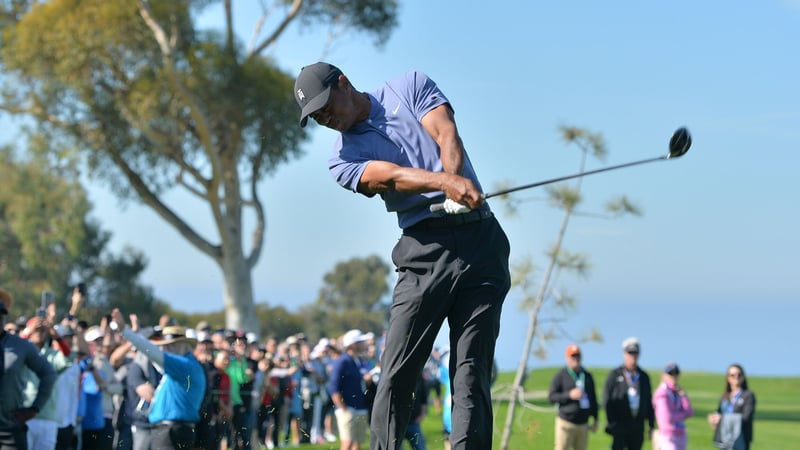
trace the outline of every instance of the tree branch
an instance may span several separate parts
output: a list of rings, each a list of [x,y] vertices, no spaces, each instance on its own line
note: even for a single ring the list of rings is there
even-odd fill
[[[181,171],[177,177],[176,182],[190,193],[196,197],[204,201],[208,201],[208,194],[197,189],[190,185],[184,180],[183,175],[184,171]]]
[[[211,164],[214,173],[221,173],[221,163],[215,148],[209,126],[209,122],[203,113],[198,103],[178,78],[175,68],[171,45],[175,45],[177,39],[174,35],[169,44],[163,29],[152,17],[148,0],[139,0],[140,14],[153,33],[162,51],[162,57],[167,77],[180,96],[185,102],[190,114],[196,125],[196,134]],[[209,186],[209,191],[213,190],[213,186]]]
[[[251,270],[256,265],[260,257],[266,228],[265,212],[257,190],[258,174],[263,161],[264,152],[259,152],[257,156],[253,162],[250,180],[251,198],[252,206],[255,210],[257,222],[253,234],[253,241],[250,254],[247,257],[247,264]]]
[[[143,122],[137,119],[126,105],[119,92],[113,92],[108,87],[108,91],[114,94],[117,100],[116,105],[124,119],[143,134],[150,141],[163,150],[170,150],[180,146],[179,144],[170,142],[170,135],[165,134]],[[210,181],[204,177],[198,169],[188,164],[182,156],[179,149],[176,151],[161,151],[161,153],[174,162],[181,168],[181,173],[185,172],[190,174],[199,184],[208,189]],[[191,187],[180,178],[177,182],[191,192],[206,201],[207,195]]]
[[[165,32],[162,27],[158,24],[152,16],[149,0],[139,0],[140,9],[140,14],[149,28],[154,34],[154,36],[161,49],[163,55],[167,58],[171,58],[173,47],[171,47]]]
[[[247,47],[247,53],[248,55],[252,54],[258,38],[269,14],[266,7],[261,0],[262,11],[261,15],[257,21],[254,27],[252,35]]]
[[[234,35],[233,28],[232,9],[232,5],[231,0],[225,0],[224,3],[225,16],[226,26],[226,44],[228,48],[234,48]]]
[[[128,180],[130,184],[139,196],[142,202],[150,207],[167,222],[171,225],[183,236],[199,250],[216,261],[221,257],[221,248],[211,244],[201,236],[190,226],[178,216],[167,206],[149,189],[141,178],[127,163],[118,152],[108,152],[113,161],[122,171]]]
[[[294,0],[288,14],[284,18],[281,22],[275,29],[272,34],[263,41],[252,51],[247,55],[247,59],[252,58],[259,54],[267,47],[274,43],[288,26],[296,17],[299,13],[304,2],[304,0]]]

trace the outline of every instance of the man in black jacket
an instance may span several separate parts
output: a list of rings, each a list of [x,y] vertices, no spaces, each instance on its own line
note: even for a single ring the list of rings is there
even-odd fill
[[[549,401],[558,405],[558,414],[555,425],[555,450],[585,450],[588,445],[588,433],[590,428],[593,433],[597,430],[598,408],[595,385],[592,375],[581,366],[581,350],[576,344],[570,344],[566,350],[566,367],[556,373],[551,383],[548,396]],[[590,417],[593,418],[591,428],[588,422]]]
[[[652,393],[650,379],[647,373],[637,365],[640,349],[639,339],[632,337],[623,341],[624,360],[623,365],[611,371],[605,383],[603,394],[603,402],[608,423],[605,431],[613,436],[612,450],[641,450],[644,440],[644,423],[648,423],[648,439],[652,437],[655,422],[652,406]]]

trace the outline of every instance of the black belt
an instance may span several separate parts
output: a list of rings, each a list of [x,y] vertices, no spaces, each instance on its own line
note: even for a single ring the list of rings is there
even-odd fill
[[[425,219],[409,227],[409,229],[419,229],[446,228],[455,227],[484,220],[493,217],[493,213],[488,210],[483,209],[479,210],[474,210],[467,213],[459,214],[448,214],[444,216]]]
[[[165,421],[160,421],[153,424],[151,425],[154,427],[177,426],[177,425],[186,426],[190,426],[194,427],[195,426],[195,422],[184,421],[180,421],[164,420]]]

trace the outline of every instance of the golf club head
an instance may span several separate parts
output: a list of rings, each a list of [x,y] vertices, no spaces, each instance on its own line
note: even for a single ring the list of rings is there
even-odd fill
[[[668,158],[674,158],[682,156],[688,151],[691,146],[692,141],[691,136],[687,128],[681,127],[674,132],[669,143],[669,153]]]

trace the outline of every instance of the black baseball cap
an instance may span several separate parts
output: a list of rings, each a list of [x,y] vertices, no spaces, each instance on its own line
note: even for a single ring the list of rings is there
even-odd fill
[[[306,126],[309,115],[324,107],[327,103],[330,95],[331,86],[337,82],[338,78],[343,72],[335,66],[324,62],[317,63],[303,67],[295,82],[294,93],[295,98],[301,109],[300,124],[301,128]]]

